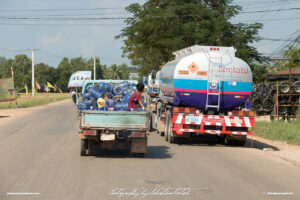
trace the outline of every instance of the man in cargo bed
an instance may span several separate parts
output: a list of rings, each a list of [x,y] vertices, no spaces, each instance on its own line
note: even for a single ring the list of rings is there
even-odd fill
[[[142,102],[141,93],[143,93],[144,89],[144,84],[140,83],[138,83],[136,87],[137,89],[137,91],[132,94],[129,100],[128,105],[128,110],[132,111],[137,110],[139,109],[137,108],[142,108],[140,109],[145,110],[145,108]]]

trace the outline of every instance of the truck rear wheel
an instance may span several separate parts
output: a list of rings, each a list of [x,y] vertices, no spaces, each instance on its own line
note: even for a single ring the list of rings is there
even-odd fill
[[[230,146],[244,146],[246,142],[246,138],[244,139],[237,139],[237,140],[229,138],[227,135],[224,137],[224,144]]]
[[[87,155],[92,156],[94,153],[94,141],[92,140],[87,140],[87,148],[88,152]]]
[[[81,149],[80,154],[82,156],[86,156],[87,154],[86,155],[87,145],[87,140],[83,139],[81,139],[81,147],[80,151]]]
[[[170,134],[172,134],[171,116],[171,112],[168,110],[166,113],[166,117],[165,132],[165,140],[168,141],[170,142],[168,143],[174,143],[174,137]]]
[[[164,129],[164,134],[166,142],[167,141],[169,140],[169,132],[168,134],[169,128],[169,111],[168,109],[165,113]]]
[[[142,158],[145,157],[145,153],[132,153],[133,158],[134,157],[138,157]]]

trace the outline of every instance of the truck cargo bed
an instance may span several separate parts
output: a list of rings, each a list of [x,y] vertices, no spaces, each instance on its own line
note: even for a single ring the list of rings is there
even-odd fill
[[[80,119],[81,125],[80,123],[81,128],[100,129],[119,129],[136,130],[140,130],[147,129],[149,125],[149,113],[145,112],[135,111],[103,111],[85,110],[81,110],[80,113],[81,121]]]

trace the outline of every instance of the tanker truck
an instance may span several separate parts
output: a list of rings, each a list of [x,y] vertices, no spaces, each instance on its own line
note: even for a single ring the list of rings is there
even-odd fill
[[[254,119],[255,113],[251,109],[251,104],[248,98],[250,97],[252,88],[252,73],[248,64],[235,56],[235,49],[231,47],[201,46],[196,45],[174,52],[175,59],[167,63],[161,67],[159,80],[160,92],[156,107],[155,114],[153,118],[153,127],[171,143],[179,141],[183,139],[198,135],[211,134],[218,136],[221,141],[228,145],[244,146],[247,136],[254,134]]]

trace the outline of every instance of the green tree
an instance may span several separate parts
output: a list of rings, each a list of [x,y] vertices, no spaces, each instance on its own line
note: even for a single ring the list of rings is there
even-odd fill
[[[123,29],[116,39],[124,38],[123,55],[127,55],[133,65],[139,66],[140,73],[145,75],[150,73],[152,69],[158,70],[162,64],[173,58],[172,52],[190,46],[198,44],[201,45],[234,46],[237,50],[236,55],[251,65],[255,61],[261,62],[265,59],[259,54],[255,48],[248,45],[259,40],[258,35],[258,30],[263,26],[259,23],[251,24],[233,24],[228,21],[233,17],[239,13],[240,7],[231,4],[233,0],[187,0],[183,1],[175,0],[168,0],[164,1],[158,0],[149,0],[143,5],[137,4],[132,4],[125,8],[127,11],[133,14],[132,18],[125,20],[127,27]]]
[[[108,79],[116,79],[120,80],[121,78],[120,72],[118,66],[115,64],[112,65],[106,69],[105,74],[105,78]]]
[[[0,65],[0,77],[2,78],[6,78],[11,77],[11,68],[13,68],[14,74],[14,83],[18,91],[23,91],[24,89],[25,84],[27,84],[28,88],[31,88],[31,59],[26,56],[27,55],[22,54],[14,56],[14,59],[8,59],[3,61]]]
[[[268,70],[268,65],[264,64],[266,65],[259,65],[257,64],[253,66],[252,75],[253,73],[253,82],[256,83],[265,82],[263,81],[267,80]]]
[[[119,77],[123,80],[128,80],[129,78],[129,68],[127,64],[124,63],[120,65],[119,68],[120,76],[122,77]]]
[[[63,90],[64,92],[67,91],[68,82],[70,77],[73,72],[73,69],[71,69],[71,64],[69,62],[68,58],[63,58],[61,62],[59,64],[57,68],[57,83],[56,81],[57,86]]]
[[[42,89],[46,84],[47,86],[47,82],[50,82],[52,84],[57,84],[57,70],[55,68],[43,63],[40,63],[35,65],[35,81],[38,82]],[[42,90],[43,92],[43,89]]]
[[[0,67],[2,63],[6,62],[6,58],[1,56],[0,57]]]
[[[285,57],[291,59],[292,63],[292,68],[299,68],[300,66],[300,48],[296,47],[290,47],[292,48],[288,48],[284,50],[283,51],[283,55],[285,55]],[[287,69],[289,67],[289,63],[285,63],[283,67],[285,69]],[[300,42],[297,43],[300,44]]]

